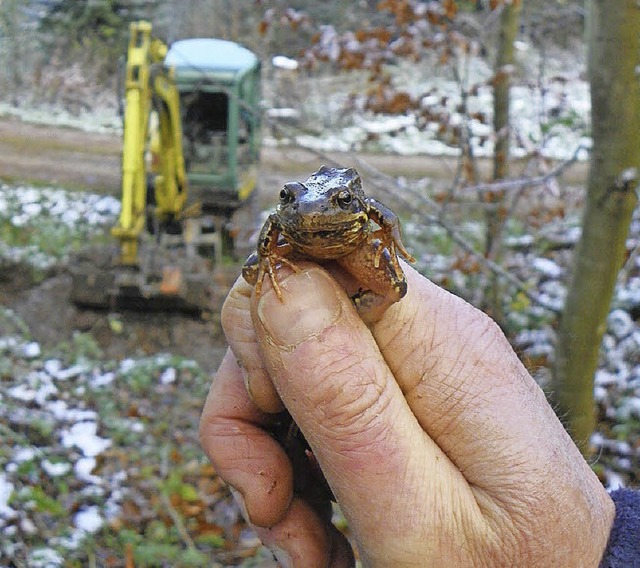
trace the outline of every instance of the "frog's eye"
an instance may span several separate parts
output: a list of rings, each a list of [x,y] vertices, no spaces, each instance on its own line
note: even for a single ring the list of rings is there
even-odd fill
[[[348,208],[351,203],[352,203],[353,199],[351,192],[345,189],[341,191],[337,194],[337,202],[340,207],[344,209]]]
[[[280,192],[279,196],[281,204],[287,204],[291,203],[294,199],[294,197],[293,193],[291,189],[285,186]]]

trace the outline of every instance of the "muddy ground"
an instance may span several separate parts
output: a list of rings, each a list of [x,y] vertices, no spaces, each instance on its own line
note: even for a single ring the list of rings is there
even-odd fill
[[[12,308],[28,326],[32,337],[46,348],[71,340],[76,331],[90,333],[106,356],[117,360],[131,356],[165,351],[195,359],[207,370],[213,370],[217,365],[226,346],[219,324],[219,310],[227,290],[240,272],[240,263],[224,267],[217,273],[216,292],[211,313],[204,319],[173,313],[108,312],[79,309],[69,301],[71,278],[67,267],[62,266],[40,283],[34,285],[26,271],[22,272],[20,267],[0,275],[0,302]],[[0,178],[11,184],[49,185],[119,195],[121,139],[117,134],[99,134],[64,128],[24,123],[17,120],[0,118]],[[285,181],[304,178],[325,161],[352,165],[352,157],[344,155],[320,156],[301,149],[285,149],[265,148],[263,152],[258,193],[250,211],[244,212],[242,221],[246,235],[259,226],[259,213],[272,204],[279,189]],[[452,179],[455,169],[455,160],[438,158],[359,155],[386,173],[414,178],[428,176],[443,179]],[[584,167],[579,166],[570,173],[577,179],[584,177]],[[10,331],[11,323],[0,321],[0,333]]]
[[[58,266],[40,283],[31,282],[31,273],[26,267],[16,266],[0,272],[0,303],[11,308],[28,327],[31,337],[47,349],[69,342],[77,331],[90,334],[107,358],[118,360],[132,356],[169,352],[195,359],[208,371],[216,367],[226,346],[219,324],[219,310],[226,291],[238,275],[239,266],[224,266],[217,276],[219,281],[211,311],[202,318],[181,313],[92,310],[79,308],[70,301],[72,278],[68,266]],[[13,185],[57,186],[119,196],[121,139],[118,135],[98,134],[69,129],[29,124],[14,120],[0,119],[0,178]],[[0,319],[0,333],[11,333],[15,325],[12,321]]]

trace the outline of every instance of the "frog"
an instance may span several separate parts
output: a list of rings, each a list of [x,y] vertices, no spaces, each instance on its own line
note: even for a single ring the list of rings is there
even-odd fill
[[[335,262],[353,277],[360,287],[351,297],[359,312],[382,312],[407,294],[407,281],[399,260],[399,255],[409,262],[416,262],[403,244],[399,219],[392,210],[379,201],[365,194],[360,176],[354,168],[341,168],[322,166],[304,182],[294,181],[285,183],[279,195],[279,202],[274,212],[268,216],[259,234],[257,250],[249,256],[243,267],[242,276],[253,288],[257,298],[262,294],[263,279],[268,275],[277,298],[284,301],[277,273],[278,266],[287,266],[294,272],[301,271],[295,263],[301,259],[309,259],[321,264],[331,261]]]

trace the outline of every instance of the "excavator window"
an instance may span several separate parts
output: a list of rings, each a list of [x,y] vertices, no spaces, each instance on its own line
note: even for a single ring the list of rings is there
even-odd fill
[[[185,135],[191,138],[203,140],[211,133],[227,132],[228,108],[228,98],[226,94],[217,92],[213,93],[200,92],[198,93],[186,93],[181,96],[181,103],[184,109],[184,127]]]
[[[181,93],[181,105],[183,109],[183,119],[184,149],[186,165],[189,171],[195,171],[209,172],[217,165],[218,167],[224,163],[223,156],[218,154],[225,149],[228,124],[228,97],[225,93],[215,92]]]

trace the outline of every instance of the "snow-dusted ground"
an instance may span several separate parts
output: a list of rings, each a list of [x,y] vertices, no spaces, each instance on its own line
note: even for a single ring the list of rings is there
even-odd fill
[[[131,382],[142,374],[154,377],[161,386],[175,383],[181,374],[198,371],[195,363],[160,354],[153,357],[100,363],[82,357],[70,363],[44,354],[37,343],[18,335],[0,337],[0,356],[4,361],[3,371],[11,370],[0,386],[0,421],[4,450],[0,459],[0,566],[25,554],[24,541],[33,541],[28,556],[28,566],[63,567],[69,553],[77,549],[86,537],[99,531],[105,524],[118,518],[129,485],[127,469],[104,468],[98,461],[115,444],[109,435],[127,433],[143,440],[147,426],[140,418],[114,414],[113,407],[107,412],[96,407],[96,401],[105,400],[118,388],[129,390]],[[30,428],[40,430],[47,443],[30,441]],[[38,538],[44,520],[49,523],[47,545]],[[53,502],[47,502],[39,492],[41,487],[47,491]],[[65,500],[73,513],[67,516],[63,507]],[[73,488],[72,494],[65,495],[64,486]],[[1,317],[12,317],[4,308]]]
[[[114,108],[99,108],[88,112],[72,113],[56,105],[44,105],[36,107],[22,107],[0,101],[0,116],[13,117],[25,122],[39,124],[52,125],[93,132],[122,132],[122,121]]]
[[[65,258],[74,247],[84,246],[88,238],[113,225],[120,210],[120,202],[113,197],[79,192],[72,192],[59,188],[36,188],[28,186],[10,186],[0,183],[0,225],[5,225],[4,238],[0,240],[0,267],[20,263],[28,265],[37,270],[46,271]]]
[[[474,155],[478,157],[487,157],[493,155],[494,143],[491,122],[492,95],[490,86],[484,85],[477,90],[477,94],[469,99],[468,108],[470,117],[480,112],[485,113],[485,119],[469,118],[457,111],[461,102],[459,88],[453,81],[432,80],[423,85],[424,93],[434,89],[438,94],[423,96],[421,106],[431,114],[442,118],[425,122],[417,115],[384,116],[362,111],[353,115],[351,123],[341,128],[324,130],[321,135],[299,134],[278,140],[266,139],[267,144],[294,144],[322,151],[371,151],[390,152],[402,155],[459,156],[461,147],[449,140],[455,138],[454,131],[461,128],[468,130]],[[587,135],[590,107],[588,84],[578,79],[566,85],[556,84],[544,93],[532,86],[519,86],[512,89],[513,142],[512,155],[517,158],[526,156],[535,150],[545,157],[561,160],[570,159],[580,146],[579,159],[587,159],[590,139]],[[543,114],[543,110],[555,116],[551,120]]]
[[[474,156],[492,156],[495,141],[492,130],[493,106],[491,80],[493,72],[486,60],[476,57],[458,62],[458,80],[453,80],[450,68],[427,63],[403,64],[390,68],[395,89],[406,91],[420,101],[418,112],[396,116],[374,114],[363,109],[364,94],[370,87],[365,74],[343,75],[336,77],[294,77],[291,70],[284,72],[279,84],[276,76],[270,97],[268,116],[277,120],[284,115],[290,124],[298,113],[303,130],[316,129],[322,133],[316,135],[284,130],[281,138],[268,138],[266,144],[292,144],[324,151],[379,151],[406,155],[457,156],[460,152],[459,129],[467,131]],[[580,146],[579,159],[587,159],[590,145],[589,131],[590,109],[589,85],[582,79],[583,65],[575,54],[569,65],[566,53],[541,64],[539,55],[522,42],[518,42],[518,65],[514,75],[514,86],[511,91],[512,153],[513,157],[523,157],[535,151],[546,157],[561,160],[571,158]],[[287,114],[281,104],[292,100],[290,93],[293,87],[304,95]],[[467,93],[465,113],[462,104],[462,91]]]

